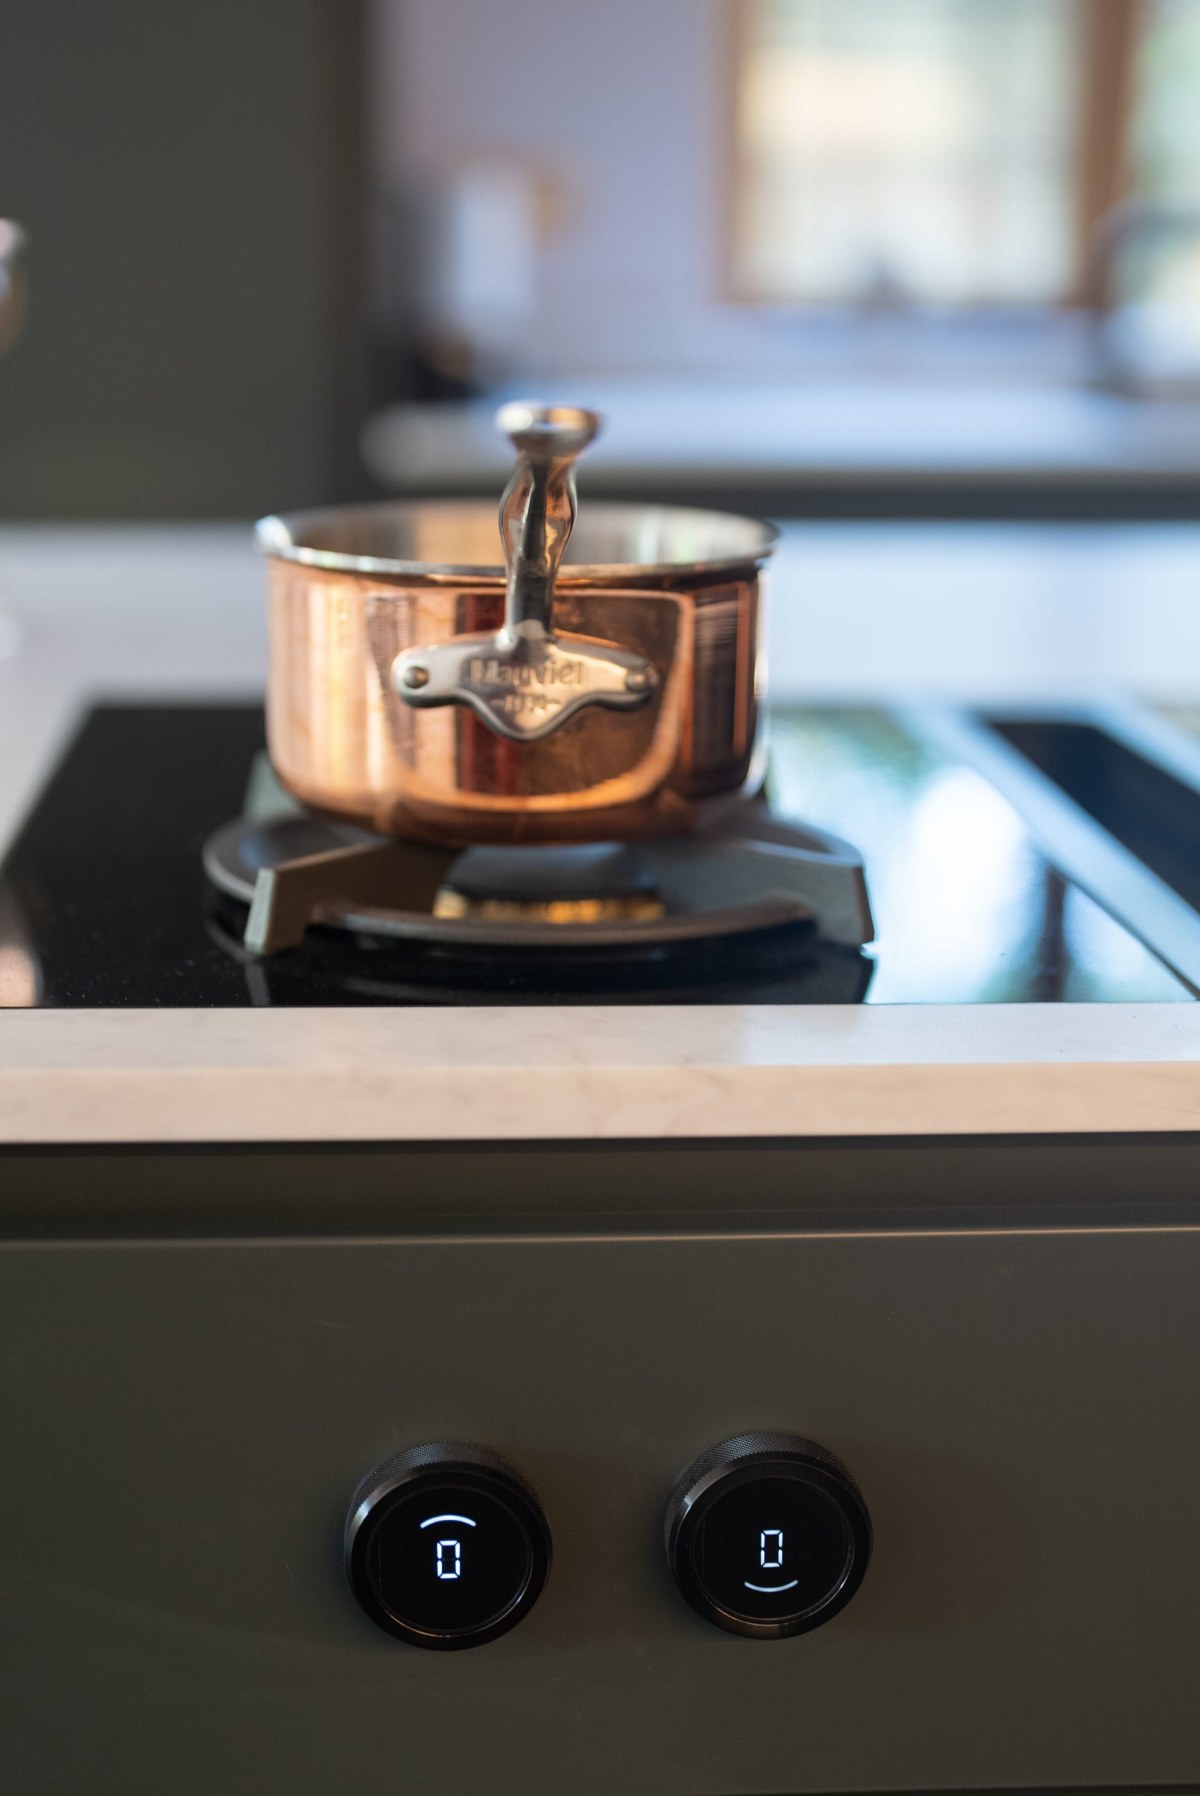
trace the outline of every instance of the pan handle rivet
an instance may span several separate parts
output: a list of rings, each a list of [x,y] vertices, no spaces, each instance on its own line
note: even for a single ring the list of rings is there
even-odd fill
[[[625,684],[626,690],[631,693],[638,693],[650,690],[655,683],[655,674],[653,668],[632,668],[626,673]]]
[[[411,690],[419,690],[428,684],[430,677],[428,669],[418,664],[412,664],[405,668],[402,675],[402,682],[405,687]]]

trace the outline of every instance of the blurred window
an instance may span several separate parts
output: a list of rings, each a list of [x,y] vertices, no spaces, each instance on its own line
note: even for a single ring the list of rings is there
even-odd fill
[[[1148,199],[1200,209],[1200,4],[1195,0],[1150,0],[1145,11],[1145,29],[1139,48],[1137,75],[1138,104],[1135,109],[1132,136],[1132,170],[1135,189]]]
[[[1123,196],[1200,205],[1200,0],[732,0],[738,14],[731,273],[735,296],[766,303],[1042,307],[1093,298],[1090,248],[1099,219]]]

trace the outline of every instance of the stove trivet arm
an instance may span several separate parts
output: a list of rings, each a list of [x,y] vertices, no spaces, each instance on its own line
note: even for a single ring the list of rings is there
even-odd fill
[[[244,945],[251,954],[266,956],[300,945],[310,924],[336,920],[349,907],[399,900],[414,907],[430,907],[447,869],[460,851],[390,842],[338,848],[259,869],[244,934]]]

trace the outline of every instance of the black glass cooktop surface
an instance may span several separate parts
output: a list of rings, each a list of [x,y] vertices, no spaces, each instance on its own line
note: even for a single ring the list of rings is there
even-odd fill
[[[322,928],[310,929],[302,944],[262,958],[243,946],[246,907],[212,889],[201,870],[202,850],[213,832],[241,812],[252,765],[263,747],[261,711],[252,705],[99,706],[87,716],[8,856],[0,882],[0,1005],[78,1007],[430,1004],[1189,1001],[1190,991],[1147,947],[1045,858],[1012,804],[980,773],[881,711],[828,709],[776,714],[772,721],[770,790],[774,815],[835,831],[864,854],[878,937],[867,952],[827,945],[809,926],[782,925],[747,937],[616,956],[482,952],[465,957],[423,944]]]

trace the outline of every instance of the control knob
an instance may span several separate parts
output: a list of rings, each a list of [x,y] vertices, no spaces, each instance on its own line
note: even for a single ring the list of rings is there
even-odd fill
[[[671,1497],[666,1516],[666,1552],[679,1591],[701,1616],[724,1629],[754,1639],[779,1639],[814,1629],[832,1618],[851,1600],[865,1573],[871,1549],[871,1525],[864,1501],[848,1471],[833,1455],[811,1441],[785,1434],[757,1433],[734,1437],[709,1450],[687,1470]]]
[[[420,1647],[451,1650],[486,1644],[513,1628],[532,1608],[546,1580],[551,1558],[551,1536],[537,1499],[513,1468],[484,1448],[456,1443],[434,1443],[411,1448],[393,1457],[362,1481],[352,1497],[345,1533],[346,1566],[352,1589],[369,1617],[393,1636]]]

